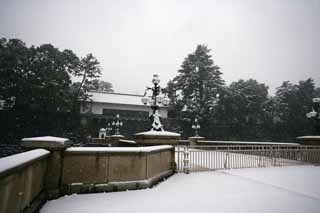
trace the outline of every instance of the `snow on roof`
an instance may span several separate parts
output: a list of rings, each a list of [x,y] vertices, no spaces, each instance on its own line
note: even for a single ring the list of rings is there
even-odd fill
[[[150,130],[152,131],[143,132],[135,134],[136,135],[141,135],[156,136],[174,136],[178,137],[181,135],[178,133],[166,131],[154,131]]]
[[[21,166],[30,162],[34,160],[38,159],[47,155],[51,152],[48,151],[43,149],[42,149],[31,150],[33,151],[24,152],[19,154],[13,155],[6,157],[0,159],[0,174],[16,167]]]
[[[174,147],[170,145],[159,145],[159,146],[139,147],[74,147],[68,148],[67,147],[66,152],[91,152],[110,153],[128,152],[132,153],[149,152],[163,150],[167,149],[171,149]]]
[[[88,92],[88,95],[90,95],[90,99],[94,102],[101,103],[111,103],[120,104],[133,105],[137,105],[144,106],[144,105],[141,100],[141,98],[144,96],[140,95],[128,94],[117,93],[97,92]]]
[[[64,143],[70,140],[66,138],[65,138],[49,136],[42,136],[40,137],[24,138],[21,140],[24,142],[32,142],[30,141],[34,142],[36,141],[43,142],[56,142],[62,144],[66,144]]]

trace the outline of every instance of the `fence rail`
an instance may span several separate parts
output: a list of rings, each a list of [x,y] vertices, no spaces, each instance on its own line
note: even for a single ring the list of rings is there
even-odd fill
[[[223,169],[252,168],[274,166],[288,166],[293,165],[316,164],[320,164],[320,146],[306,146],[298,145],[300,146],[277,145],[212,145],[202,146],[197,145],[197,146],[175,146],[177,168],[178,172],[183,172],[187,173],[189,172],[206,171]]]

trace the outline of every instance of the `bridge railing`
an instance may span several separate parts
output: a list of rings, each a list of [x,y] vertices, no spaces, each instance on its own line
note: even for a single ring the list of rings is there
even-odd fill
[[[288,166],[293,165],[316,164],[320,164],[320,146],[298,145],[202,145],[196,145],[192,146],[175,146],[177,171],[186,173],[190,172],[215,170],[224,169],[253,168],[275,166]]]

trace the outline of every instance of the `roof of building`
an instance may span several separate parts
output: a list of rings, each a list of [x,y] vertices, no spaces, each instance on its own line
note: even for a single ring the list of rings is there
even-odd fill
[[[141,99],[144,96],[142,95],[127,94],[119,93],[100,92],[92,91],[91,91],[87,93],[90,95],[90,99],[94,102],[101,103],[109,103],[118,104],[135,105],[139,105],[143,106]]]

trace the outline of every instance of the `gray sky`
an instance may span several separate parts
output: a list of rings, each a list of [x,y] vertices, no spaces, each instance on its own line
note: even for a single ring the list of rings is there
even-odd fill
[[[178,69],[187,55],[195,50],[197,44],[207,44],[211,51],[215,63],[222,68],[223,77],[228,84],[241,78],[245,79],[252,78],[268,85],[272,93],[284,80],[289,80],[295,83],[300,80],[312,77],[319,87],[320,78],[320,0],[141,0],[11,0],[0,0],[0,37],[13,38],[20,38],[29,45],[39,45],[45,43],[50,43],[62,49],[72,49],[79,57],[91,52],[98,58],[103,69],[102,79],[113,83],[116,92],[137,93],[143,93],[145,86],[150,85],[153,73],[159,73],[163,86],[176,75]]]

